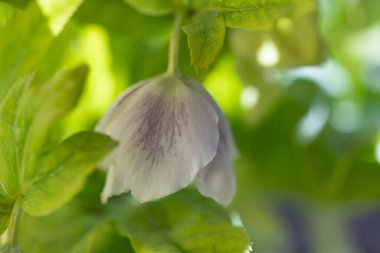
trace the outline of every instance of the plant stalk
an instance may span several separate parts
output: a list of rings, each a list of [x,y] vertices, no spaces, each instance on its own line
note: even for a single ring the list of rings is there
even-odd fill
[[[18,197],[15,202],[12,211],[10,219],[8,228],[5,235],[3,244],[10,247],[10,248],[14,248],[18,247],[18,237],[19,227],[22,215],[23,210],[21,206],[22,198],[23,197]]]
[[[167,73],[174,75],[178,73],[179,71],[178,57],[179,45],[180,36],[181,28],[183,20],[183,16],[184,16],[182,12],[178,13],[176,13],[175,19],[173,27],[171,34],[169,48],[169,57]]]

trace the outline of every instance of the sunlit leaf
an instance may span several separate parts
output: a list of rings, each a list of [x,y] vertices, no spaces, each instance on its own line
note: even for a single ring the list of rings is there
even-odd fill
[[[19,101],[24,95],[25,91],[30,85],[34,77],[34,74],[29,74],[14,84],[0,105],[0,136],[1,140],[0,147],[0,183],[3,188],[5,194],[10,197],[16,197],[20,190],[19,180],[21,171],[18,165],[18,159],[20,144],[21,141],[18,134],[24,130],[20,129],[20,119],[21,109],[19,105]]]
[[[0,101],[3,97],[9,88],[18,78],[35,69],[37,64],[44,54],[53,38],[47,26],[46,20],[39,7],[35,4],[31,4],[25,10],[19,11],[9,20],[3,30],[0,31],[0,54],[1,58],[0,63]]]
[[[49,1],[40,0],[39,4],[33,2],[24,10],[19,10],[7,23],[3,30],[0,31],[0,53],[1,57],[0,66],[0,101],[13,82],[15,82],[19,76],[22,76],[35,69],[48,49],[55,36],[58,35],[70,17],[82,1],[80,0],[65,2],[67,1],[58,1],[61,4],[57,4],[57,1]],[[50,26],[53,28],[51,33]],[[45,15],[49,16],[46,19]]]
[[[152,253],[156,252],[191,253],[201,252],[208,253],[217,252],[224,253],[241,253],[249,247],[250,241],[246,233],[243,228],[233,226],[225,212],[222,208],[212,201],[194,192],[185,190],[158,201],[137,206],[127,211],[124,216],[119,217],[117,224],[121,233],[130,239],[134,248],[137,253]]]
[[[116,146],[115,142],[107,136],[98,133],[90,132],[81,132],[70,137],[60,144],[53,150],[41,157],[36,166],[40,168],[38,174],[27,183],[25,189],[26,194],[23,203],[23,207],[29,214],[38,216],[47,214],[59,208],[79,192],[84,183],[87,176],[94,170],[97,163],[111,150]]]
[[[49,22],[49,26],[53,34],[57,35],[61,32],[65,25],[73,14],[77,9],[83,2],[83,0],[58,1],[44,0],[37,0],[37,1],[41,8],[43,12],[48,18]]]
[[[195,16],[191,24],[184,26],[183,28],[186,33],[188,37],[188,41],[191,57],[192,63],[197,70],[204,70],[208,68],[218,55],[223,46],[225,34],[226,30],[223,16],[219,14],[215,13],[202,13],[202,14]]]
[[[61,73],[46,83],[41,85],[30,85],[34,75],[30,74],[16,83],[10,90],[0,106],[0,133],[3,141],[0,146],[0,168],[1,174],[0,181],[3,186],[4,190],[9,197],[15,197],[20,193],[22,186],[19,185],[25,174],[30,178],[35,172],[34,161],[43,148],[51,127],[57,120],[69,111],[76,105],[84,85],[84,80],[88,71],[86,66],[82,66],[75,69]]]
[[[79,67],[59,73],[44,84],[34,85],[27,91],[22,102],[25,111],[24,115],[25,127],[25,134],[23,137],[25,144],[23,145],[22,164],[27,167],[26,171],[26,176],[27,180],[31,178],[38,168],[31,167],[43,148],[52,126],[63,116],[69,112],[77,103],[82,92],[84,84],[88,71],[87,66],[79,66]]]

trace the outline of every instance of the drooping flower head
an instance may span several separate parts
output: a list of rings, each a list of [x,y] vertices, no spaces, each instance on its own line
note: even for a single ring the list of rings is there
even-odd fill
[[[109,135],[119,141],[119,145],[107,159],[105,163],[109,169],[106,182],[102,194],[102,201],[106,202],[109,197],[130,191],[141,203],[166,196],[190,184],[196,176],[198,187],[201,193],[212,198],[225,205],[231,201],[234,195],[236,186],[232,168],[232,160],[237,152],[228,123],[218,106],[202,85],[192,79],[177,73],[175,75],[165,74],[140,82],[130,87],[118,98],[98,124],[96,130]]]

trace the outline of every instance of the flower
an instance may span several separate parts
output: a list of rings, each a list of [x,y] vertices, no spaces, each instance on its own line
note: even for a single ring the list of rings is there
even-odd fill
[[[101,196],[102,202],[106,202],[109,197],[130,191],[141,203],[163,197],[189,185],[196,176],[198,189],[203,195],[211,197],[220,203],[226,205],[231,201],[235,193],[236,184],[232,169],[232,160],[237,152],[229,125],[222,112],[214,101],[201,84],[194,80],[178,73],[174,75],[165,74],[140,82],[128,88],[114,103],[97,125],[96,130],[109,135],[119,141],[119,146],[108,156],[104,162],[109,169],[105,185]]]

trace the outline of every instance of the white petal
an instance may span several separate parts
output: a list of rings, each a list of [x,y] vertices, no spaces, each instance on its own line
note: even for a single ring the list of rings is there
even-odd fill
[[[228,122],[224,114],[212,97],[202,85],[199,86],[195,85],[192,87],[204,96],[218,113],[219,121],[218,125],[219,127],[220,135],[217,154],[213,160],[204,168],[200,170],[197,176],[197,185],[200,192],[204,195],[212,198],[223,205],[228,205],[232,200],[236,192],[236,182],[232,167],[232,160],[238,156],[239,152],[234,140],[232,132]],[[182,77],[186,79],[192,80],[188,77]]]
[[[219,121],[219,127],[221,132],[226,136],[225,141],[226,139],[227,150],[228,154],[233,158],[235,158],[239,156],[239,152],[232,133],[231,129],[227,120],[223,112],[215,101],[205,88],[201,85],[193,85],[192,87],[198,91],[206,98],[216,111],[218,113]],[[188,80],[187,82],[194,84],[197,81],[192,81],[190,80],[194,80],[186,76],[181,77],[186,80]]]
[[[120,98],[98,126],[97,130],[103,132],[120,141],[118,148],[112,153],[109,159],[113,167],[107,176],[107,182],[102,195],[104,201],[110,196],[131,190],[133,195],[143,202],[159,198],[172,193],[188,185],[193,179],[200,169],[205,166],[215,157],[219,140],[218,119],[218,114],[206,99],[201,94],[179,79],[163,75],[147,81],[127,96]]]
[[[119,135],[114,132],[122,130],[115,124],[113,124],[118,122],[113,120],[118,117],[118,114],[122,112],[120,111],[124,108],[117,106],[121,103],[131,94],[143,85],[147,80],[144,80],[129,87],[120,95],[119,95],[105,114],[98,123],[95,130],[101,132],[105,132],[101,129],[107,129],[109,136],[111,132],[115,133],[111,136],[116,136]],[[110,155],[103,159],[99,165],[100,166],[100,170],[105,171],[110,168],[110,159],[113,155]],[[106,183],[107,184],[108,180]]]
[[[226,147],[221,142],[219,145],[217,154],[213,160],[205,167],[200,170],[197,176],[197,186],[200,192],[204,195],[212,198],[216,201],[226,206],[231,202],[236,192],[236,181],[233,173],[232,166],[231,156],[227,152]]]

